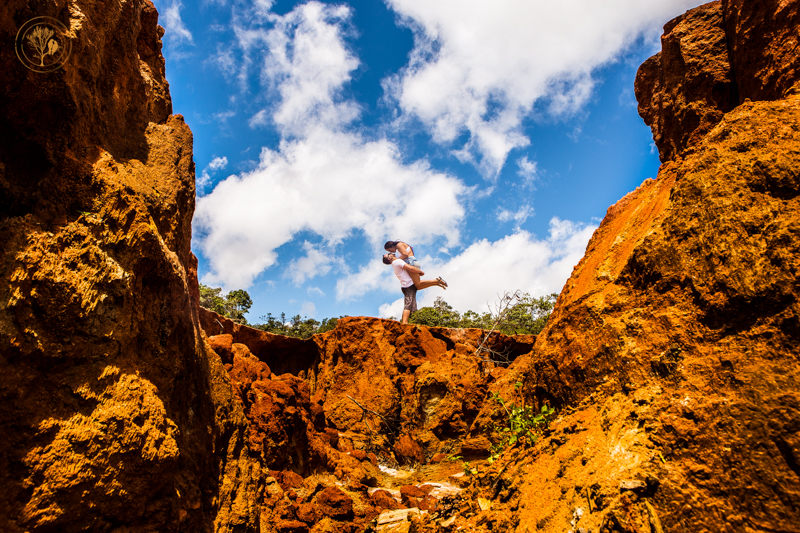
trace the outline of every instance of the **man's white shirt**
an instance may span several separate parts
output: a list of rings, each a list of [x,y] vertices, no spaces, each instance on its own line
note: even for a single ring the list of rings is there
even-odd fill
[[[408,272],[405,267],[408,265],[401,259],[397,259],[390,264],[393,268],[395,274],[399,280],[402,288],[411,287],[414,283]]]

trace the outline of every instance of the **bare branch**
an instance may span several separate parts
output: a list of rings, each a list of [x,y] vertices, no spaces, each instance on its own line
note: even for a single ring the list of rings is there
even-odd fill
[[[498,294],[499,302],[495,306],[495,312],[489,311],[494,317],[493,324],[489,330],[484,332],[482,341],[476,349],[474,355],[483,361],[506,365],[510,363],[510,348],[502,351],[496,351],[489,347],[488,343],[493,334],[500,333],[498,327],[502,325],[507,319],[507,311],[523,298],[520,289],[513,293],[505,292],[501,298]],[[489,354],[488,358],[481,354]]]

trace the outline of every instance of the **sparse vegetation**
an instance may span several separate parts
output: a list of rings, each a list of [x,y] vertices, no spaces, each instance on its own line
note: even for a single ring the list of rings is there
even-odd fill
[[[248,324],[244,315],[248,312],[253,303],[247,291],[240,289],[231,291],[225,296],[221,295],[222,288],[212,288],[200,283],[200,305],[236,322],[242,324]]]
[[[249,325],[254,328],[281,335],[299,338],[308,338],[315,334],[320,333],[334,329],[339,318],[327,318],[320,321],[306,317],[301,318],[299,314],[287,320],[285,313],[281,313],[280,317],[275,317],[270,313],[260,317],[261,324],[249,324],[244,315],[248,312],[253,303],[247,291],[242,289],[234,290],[223,296],[221,288],[213,288],[200,283],[200,305],[240,324]]]
[[[312,335],[329,331],[335,328],[338,322],[339,318],[327,318],[320,321],[311,318],[305,317],[301,319],[300,315],[296,315],[287,321],[285,313],[281,313],[280,317],[274,317],[270,312],[265,316],[259,317],[262,322],[251,327],[276,334],[298,338],[310,338]]]
[[[538,334],[546,324],[558,294],[554,293],[535,298],[526,293],[517,292],[505,294],[494,311],[490,310],[482,314],[469,310],[462,314],[440,297],[436,298],[433,306],[422,308],[411,316],[409,323],[433,327],[485,329],[487,333],[486,340],[495,332],[511,335],[524,334]],[[234,290],[223,296],[221,288],[214,288],[200,284],[200,305],[236,322],[275,334],[298,338],[309,338],[313,335],[334,329],[341,317],[318,320],[297,315],[287,319],[285,312],[275,317],[271,312],[261,316],[258,324],[249,324],[244,315],[248,312],[253,303],[247,291],[242,289]],[[488,349],[484,341],[476,354],[488,360],[506,364]]]
[[[519,443],[525,446],[532,446],[549,426],[555,415],[555,409],[544,404],[538,413],[532,406],[518,406],[513,403],[507,404],[497,393],[493,393],[492,398],[502,406],[507,416],[507,425],[501,428],[496,428],[501,434],[501,440],[497,443],[493,444],[490,451],[491,455],[487,461],[491,463],[498,458],[503,451]],[[521,383],[517,382],[515,389],[519,390]]]
[[[461,314],[440,297],[436,299],[433,306],[422,308],[411,316],[409,323],[429,326],[455,328],[477,328],[495,331],[508,335],[525,334],[539,334],[546,324],[558,295],[554,293],[545,296],[533,297],[528,294],[518,291],[514,293],[506,293],[494,311],[490,310],[482,314],[469,310]]]

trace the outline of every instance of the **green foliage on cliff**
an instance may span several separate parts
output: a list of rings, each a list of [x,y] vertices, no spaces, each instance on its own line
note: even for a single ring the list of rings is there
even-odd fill
[[[248,312],[253,303],[247,291],[240,289],[231,291],[225,296],[221,295],[222,289],[209,287],[200,283],[200,305],[234,321],[241,324],[246,324],[248,323],[244,315]]]
[[[506,413],[507,417],[503,426],[494,428],[500,433],[501,439],[490,448],[491,455],[488,461],[491,463],[498,458],[503,451],[519,443],[524,446],[532,446],[549,426],[551,421],[555,418],[555,409],[544,404],[539,412],[531,406],[527,405],[518,406],[513,403],[508,403],[497,393],[493,393],[492,398],[500,404]],[[519,389],[522,384],[518,382],[515,389]]]
[[[440,297],[436,299],[432,307],[424,307],[410,316],[409,323],[437,327],[494,329],[508,335],[523,334],[537,334],[542,331],[548,319],[558,295],[554,293],[544,296],[532,297],[527,293],[523,293],[513,304],[503,309],[499,317],[497,313],[487,312],[480,314],[471,310],[461,314]]]
[[[470,310],[461,314],[440,297],[436,298],[433,306],[423,308],[412,314],[409,323],[434,327],[459,328],[475,328],[498,331],[507,335],[524,334],[537,334],[544,328],[557,297],[556,293],[535,298],[526,293],[515,298],[513,304],[505,308],[499,313],[486,312],[481,314]],[[221,288],[213,288],[200,283],[200,305],[236,322],[275,334],[299,338],[305,338],[334,329],[340,318],[326,318],[319,321],[312,318],[302,317],[298,314],[288,319],[284,313],[277,317],[270,313],[260,317],[261,324],[249,324],[244,315],[248,312],[253,303],[247,291],[242,289],[234,290],[223,296]]]
[[[301,319],[300,314],[296,315],[287,321],[285,313],[281,313],[280,317],[274,317],[270,312],[265,316],[259,317],[262,322],[251,327],[276,334],[298,338],[310,338],[312,335],[329,331],[335,328],[339,318],[327,318],[320,321],[310,318]]]

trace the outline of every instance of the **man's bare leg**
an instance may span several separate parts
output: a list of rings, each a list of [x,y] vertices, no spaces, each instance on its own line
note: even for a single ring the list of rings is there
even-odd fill
[[[404,310],[402,316],[401,324],[408,324],[409,319],[411,312],[410,310]]]

